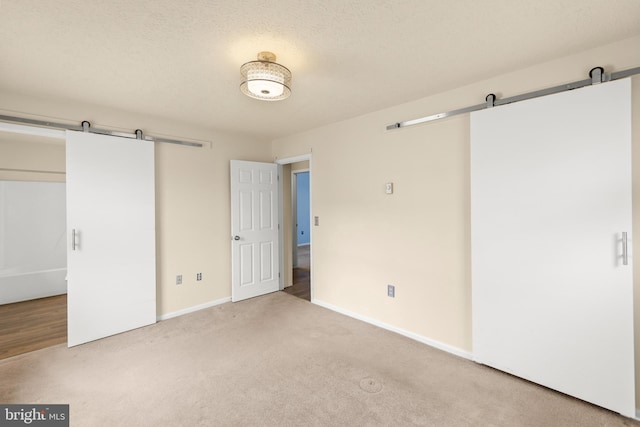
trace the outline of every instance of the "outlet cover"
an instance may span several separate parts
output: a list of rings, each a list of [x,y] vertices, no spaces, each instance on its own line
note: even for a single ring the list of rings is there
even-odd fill
[[[197,273],[196,281],[197,279],[197,281],[201,281],[202,279],[202,273]]]

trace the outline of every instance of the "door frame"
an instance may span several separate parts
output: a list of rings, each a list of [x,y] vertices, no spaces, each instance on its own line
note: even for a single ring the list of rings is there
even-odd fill
[[[312,153],[273,160],[278,166],[278,175],[282,176],[283,165],[307,161],[309,162],[309,168],[304,171],[309,171],[309,194],[310,216],[313,211],[313,184],[312,161]],[[279,223],[283,225],[279,228],[280,254],[280,271],[284,272],[284,210],[283,181],[281,178],[278,183],[279,187]],[[313,221],[310,226],[309,235],[310,241],[309,245],[310,249],[310,270],[313,272]],[[313,274],[310,274],[310,288],[311,302],[314,302],[314,297]],[[284,274],[280,274],[279,290],[284,290]]]

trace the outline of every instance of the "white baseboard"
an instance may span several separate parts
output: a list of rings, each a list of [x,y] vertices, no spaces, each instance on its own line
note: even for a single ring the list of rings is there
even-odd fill
[[[404,336],[422,343],[465,359],[472,360],[472,353],[460,349],[440,342],[414,333],[368,317],[357,314],[317,299],[312,299],[312,303],[347,316],[351,317]]]
[[[227,297],[199,305],[194,306],[181,310],[157,316],[157,321],[160,321],[169,319],[211,307],[229,302],[231,302],[231,297]]]
[[[640,421],[640,408],[636,408],[636,415],[635,419],[639,421]]]

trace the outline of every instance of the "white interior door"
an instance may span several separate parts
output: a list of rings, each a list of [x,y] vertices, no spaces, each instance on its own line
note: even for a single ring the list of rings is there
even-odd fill
[[[231,175],[232,263],[232,301],[239,301],[279,290],[279,251],[278,228],[279,210],[277,164],[231,160]]]
[[[626,266],[623,261],[622,232],[631,233],[631,144],[630,81],[626,79],[473,113],[471,119],[471,178],[473,350],[475,360],[631,417],[635,417],[632,271],[631,259]]]
[[[154,149],[154,142],[68,131],[66,142],[67,212],[68,252],[68,345],[72,346],[154,323],[156,319]]]

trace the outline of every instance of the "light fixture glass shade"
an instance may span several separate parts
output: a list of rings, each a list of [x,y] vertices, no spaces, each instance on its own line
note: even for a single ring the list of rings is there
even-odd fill
[[[241,91],[248,96],[257,99],[271,101],[275,101],[285,99],[289,97],[291,93],[291,72],[285,67],[270,60],[265,60],[264,58],[275,59],[275,55],[266,52],[261,52],[258,56],[259,60],[248,62],[242,65],[240,70],[242,79],[240,86]],[[270,56],[265,55],[270,54]]]

